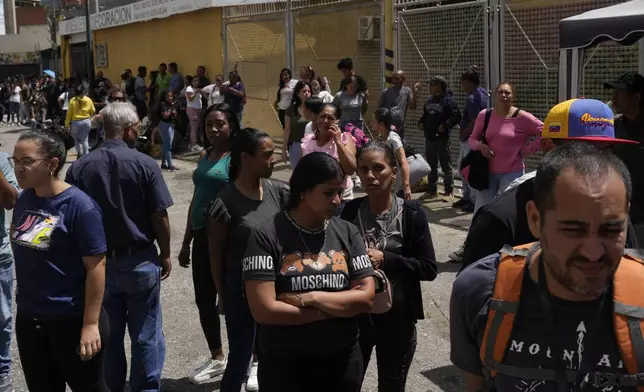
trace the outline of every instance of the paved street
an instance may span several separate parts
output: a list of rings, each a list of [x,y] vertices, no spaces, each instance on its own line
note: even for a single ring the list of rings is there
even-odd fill
[[[449,253],[458,247],[465,237],[470,215],[464,215],[450,208],[449,204],[440,201],[426,204],[434,244],[440,264],[438,278],[433,282],[422,283],[426,318],[418,323],[418,344],[406,390],[411,392],[432,391],[452,391],[463,390],[459,374],[449,362],[449,331],[448,327],[449,295],[458,265],[447,263]],[[187,382],[188,373],[206,357],[208,350],[200,328],[193,294],[191,269],[181,269],[176,261],[185,228],[187,212],[192,194],[191,174],[196,164],[187,159],[175,163],[182,170],[164,175],[175,202],[169,212],[172,229],[172,250],[175,263],[171,276],[163,284],[162,296],[164,316],[164,327],[167,344],[166,364],[163,374],[163,391],[210,392],[218,389],[218,382],[194,386]],[[0,150],[12,154],[14,144],[20,133],[18,129],[0,127],[0,140],[3,144]],[[26,391],[15,343],[11,349],[15,360],[13,370],[14,383],[16,391]],[[376,391],[375,358],[371,363],[362,391]],[[276,167],[274,177],[286,181],[291,174],[283,163]],[[72,162],[75,158],[71,149],[69,158]],[[225,342],[225,330],[222,318],[222,332]],[[283,371],[289,371],[286,363]]]

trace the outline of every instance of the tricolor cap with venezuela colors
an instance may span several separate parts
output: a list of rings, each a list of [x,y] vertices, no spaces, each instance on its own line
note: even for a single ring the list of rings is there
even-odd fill
[[[622,143],[638,144],[637,142],[628,140],[615,138],[614,115],[612,111],[607,105],[600,101],[592,99],[572,99],[560,103],[554,106],[548,114],[544,123],[542,133],[542,138],[577,140],[583,140],[591,142]]]

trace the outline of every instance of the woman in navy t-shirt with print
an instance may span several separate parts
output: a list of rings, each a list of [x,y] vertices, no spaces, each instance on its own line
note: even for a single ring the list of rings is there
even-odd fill
[[[55,132],[25,132],[16,143],[12,160],[19,186],[23,189],[15,204],[11,228],[11,238],[17,278],[17,304],[16,333],[20,357],[28,389],[32,391],[65,390],[65,383],[74,391],[108,391],[103,376],[103,342],[107,341],[109,326],[106,314],[101,306],[104,291],[106,243],[100,208],[87,194],[59,179],[58,175],[65,162],[67,151],[73,144],[68,135],[65,141]]]

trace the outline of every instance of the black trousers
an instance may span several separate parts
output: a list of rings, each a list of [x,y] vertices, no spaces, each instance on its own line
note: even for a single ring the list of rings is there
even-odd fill
[[[431,169],[431,171],[428,177],[428,183],[429,191],[433,193],[437,192],[438,176],[438,165],[439,163],[444,176],[444,185],[446,194],[453,194],[453,172],[450,153],[449,149],[450,145],[450,141],[447,137],[434,140],[425,140],[425,152],[427,161]]]
[[[307,356],[299,354],[287,355],[283,353],[264,352],[260,349],[258,353],[258,359],[259,363],[258,376],[260,391],[267,392],[359,392],[363,376],[363,366],[362,355],[357,341],[355,344],[341,351],[328,355]],[[304,348],[307,342],[302,342]],[[315,335],[309,338],[315,339]]]
[[[283,129],[285,128],[285,110],[279,109],[278,112],[278,117],[280,122]]]
[[[217,290],[212,276],[208,248],[208,232],[205,228],[194,231],[192,249],[192,275],[195,294],[195,299],[198,310],[200,322],[210,351],[214,351],[222,348],[220,320],[216,304],[217,302]]]
[[[109,321],[105,311],[101,310],[99,321],[99,329],[102,347],[98,354],[88,361],[82,361],[78,352],[83,321],[82,317],[65,320],[37,320],[18,312],[15,326],[20,359],[29,392],[65,392],[67,383],[73,392],[110,392],[104,380],[103,361],[103,356],[109,335]]]
[[[416,323],[408,321],[403,318],[388,317],[385,315],[375,315],[385,322],[371,323],[369,316],[361,316],[359,342],[363,357],[364,373],[367,370],[373,349],[375,346],[378,372],[378,392],[404,392],[409,369],[415,353],[417,344]]]

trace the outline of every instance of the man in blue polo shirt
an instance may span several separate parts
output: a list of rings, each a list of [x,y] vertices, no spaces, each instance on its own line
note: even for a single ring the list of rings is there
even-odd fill
[[[127,372],[124,345],[125,328],[128,327],[132,344],[132,361],[129,385],[131,391],[159,391],[165,353],[165,342],[162,330],[160,295],[160,281],[168,277],[172,267],[170,259],[170,231],[167,210],[173,202],[158,165],[152,158],[131,148],[139,133],[141,125],[135,107],[128,103],[111,103],[101,111],[106,139],[100,147],[82,159],[75,162],[68,171],[66,181],[77,186],[93,198],[103,210],[103,222],[107,241],[106,294],[104,305],[110,320],[111,333],[105,356],[105,378],[111,392],[120,392],[124,390]]]
[[[10,376],[11,360],[10,346],[12,331],[12,306],[13,284],[13,257],[7,227],[5,211],[13,209],[18,193],[18,186],[13,168],[12,168],[9,155],[4,152],[0,154],[0,207],[0,220],[2,224],[0,226],[0,392],[12,392],[13,388]]]

